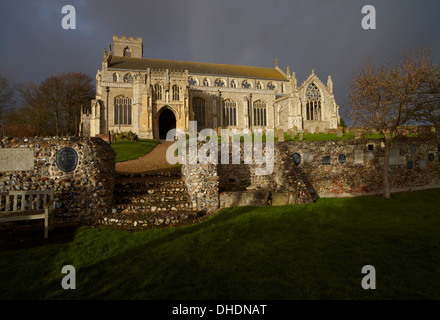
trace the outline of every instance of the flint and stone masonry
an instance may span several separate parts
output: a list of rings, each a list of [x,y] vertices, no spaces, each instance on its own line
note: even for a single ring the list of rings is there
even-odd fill
[[[100,216],[110,211],[113,203],[113,194],[115,182],[115,153],[108,143],[99,138],[77,138],[71,137],[67,138],[53,137],[31,137],[27,138],[3,138],[0,143],[0,192],[15,191],[39,190],[54,189],[54,225],[77,223],[91,224],[97,222]]]

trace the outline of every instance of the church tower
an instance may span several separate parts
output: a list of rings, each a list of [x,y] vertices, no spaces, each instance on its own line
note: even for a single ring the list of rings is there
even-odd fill
[[[128,38],[125,36],[118,37],[116,34],[113,38],[113,55],[116,56],[124,57],[139,58],[143,58],[143,45],[141,36],[137,38],[131,37]]]

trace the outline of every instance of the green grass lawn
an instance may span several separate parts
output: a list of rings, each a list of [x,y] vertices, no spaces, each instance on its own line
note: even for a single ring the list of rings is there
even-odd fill
[[[140,139],[137,141],[118,141],[111,145],[116,153],[116,162],[126,161],[129,160],[136,159],[150,152],[159,142],[158,140],[146,139]]]
[[[82,227],[76,230],[73,241],[62,244],[53,244],[27,249],[0,252],[0,299],[440,299],[440,189],[397,194],[388,200],[377,196],[336,199],[321,199],[314,204],[273,207],[239,207],[222,210],[208,220],[193,226],[133,232],[100,228]],[[73,265],[76,269],[76,290],[63,290],[61,286],[62,275],[61,270],[64,265]],[[376,270],[376,290],[363,290],[360,284],[364,276],[361,272],[363,265],[373,265]]]

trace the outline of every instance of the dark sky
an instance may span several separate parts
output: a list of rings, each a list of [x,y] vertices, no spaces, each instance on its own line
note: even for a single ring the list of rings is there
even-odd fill
[[[440,1],[388,0],[373,1],[369,0],[161,0],[122,0],[118,1],[102,0],[71,0],[65,1],[43,0],[0,0],[0,74],[13,84],[26,81],[40,82],[49,76],[67,72],[84,72],[94,77],[100,66],[104,47],[108,48],[113,35],[124,35],[144,38],[144,57],[151,58],[271,67],[275,66],[275,59],[279,59],[279,66],[286,71],[287,66],[296,73],[300,85],[313,70],[326,85],[328,74],[332,75],[336,100],[340,106],[342,116],[347,115],[346,98],[353,71],[358,69],[365,57],[371,57],[377,63],[398,62],[407,47],[426,43],[430,45],[434,58],[440,57]],[[61,8],[68,3],[76,8],[76,30],[64,30],[61,25],[62,17]],[[364,5],[373,5],[376,10],[376,30],[364,30],[361,26],[363,15],[360,11]]]

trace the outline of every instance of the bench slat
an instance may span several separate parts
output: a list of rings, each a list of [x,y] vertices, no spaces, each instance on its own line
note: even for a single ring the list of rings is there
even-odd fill
[[[18,196],[16,195],[14,195],[13,207],[13,211],[17,211]]]
[[[6,195],[5,208],[5,212],[11,211],[10,210],[10,195],[8,195],[10,194]]]

